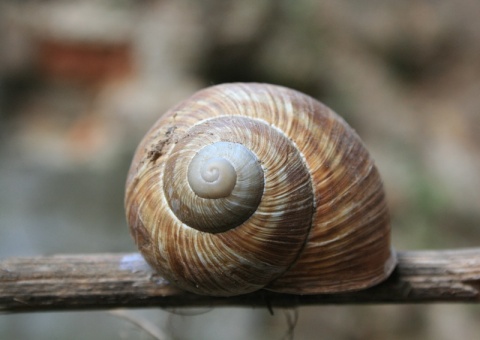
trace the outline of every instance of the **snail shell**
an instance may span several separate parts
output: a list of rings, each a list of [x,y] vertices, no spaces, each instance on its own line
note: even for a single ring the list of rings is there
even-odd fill
[[[248,293],[262,288],[283,293],[310,294],[342,292],[362,289],[381,282],[392,272],[396,258],[390,244],[390,221],[381,179],[371,158],[357,135],[343,120],[327,107],[310,97],[293,90],[274,85],[237,83],[214,86],[198,92],[169,111],[157,121],[141,142],[134,157],[127,179],[125,204],[127,218],[133,238],[147,262],[166,278],[183,289],[200,294],[226,296]]]

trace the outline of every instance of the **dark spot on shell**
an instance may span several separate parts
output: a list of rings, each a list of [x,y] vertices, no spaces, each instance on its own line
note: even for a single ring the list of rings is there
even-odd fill
[[[155,162],[158,158],[162,156],[163,152],[162,151],[164,147],[168,142],[167,138],[166,140],[161,141],[155,145],[152,145],[152,149],[148,151],[147,156],[147,157],[151,162]]]
[[[168,137],[173,134],[177,127],[176,126],[172,126],[168,128],[166,133],[165,134],[166,137]]]
[[[161,140],[156,144],[152,145],[150,150],[147,153],[147,159],[148,159],[152,162],[154,162],[163,155],[163,150],[165,146],[171,143],[171,139],[177,127],[175,126],[169,126],[164,134],[165,138]]]

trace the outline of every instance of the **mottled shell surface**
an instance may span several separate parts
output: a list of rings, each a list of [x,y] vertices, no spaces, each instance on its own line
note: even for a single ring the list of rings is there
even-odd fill
[[[200,294],[226,296],[248,293],[263,288],[283,293],[308,294],[343,292],[367,288],[384,280],[395,267],[395,256],[390,243],[390,221],[381,179],[373,161],[357,135],[337,114],[313,98],[290,89],[274,85],[237,83],[214,86],[198,92],[166,113],[157,121],[141,142],[134,157],[127,179],[125,204],[128,223],[135,242],[148,263],[171,282],[184,289]]]

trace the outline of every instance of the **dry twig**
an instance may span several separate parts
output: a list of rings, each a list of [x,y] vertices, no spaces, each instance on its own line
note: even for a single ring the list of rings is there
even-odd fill
[[[254,293],[229,298],[201,296],[185,292],[174,287],[161,277],[153,272],[140,255],[135,253],[123,254],[66,255],[24,258],[11,258],[0,261],[0,312],[25,312],[59,310],[102,309],[137,307],[192,307],[239,306],[273,308],[325,304],[388,303],[473,302],[480,303],[480,248],[460,250],[400,252],[398,267],[390,278],[378,286],[359,292],[329,295],[292,295],[275,293],[262,290]]]

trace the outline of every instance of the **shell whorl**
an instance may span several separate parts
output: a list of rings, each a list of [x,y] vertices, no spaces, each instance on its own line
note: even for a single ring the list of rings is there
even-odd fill
[[[148,262],[169,280],[187,290],[207,295],[236,295],[264,288],[282,292],[307,294],[356,290],[378,283],[392,271],[395,261],[390,245],[390,225],[381,181],[373,162],[356,134],[332,111],[312,98],[290,89],[266,84],[224,84],[200,91],[168,112],[157,121],[138,147],[128,176],[125,203],[131,232],[140,250]]]
[[[243,170],[247,166],[246,173],[255,172],[259,178],[256,182],[263,183],[263,174],[256,157],[253,153],[239,144],[224,142],[218,142],[213,144],[206,146],[197,153],[192,159],[188,167],[188,183],[194,193],[198,196],[203,198],[214,199],[227,197],[231,194],[235,187],[237,182],[237,171]]]
[[[178,143],[167,162],[164,177],[164,193],[172,211],[183,223],[197,230],[213,233],[223,232],[238,226],[250,217],[257,209],[264,191],[264,172],[256,155],[245,146],[236,142],[228,141],[213,141],[203,136],[203,125],[189,130],[189,137]],[[228,125],[237,124],[239,119],[235,121],[219,119],[208,123],[208,127],[217,126],[218,134],[224,134],[229,132]]]

